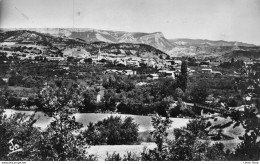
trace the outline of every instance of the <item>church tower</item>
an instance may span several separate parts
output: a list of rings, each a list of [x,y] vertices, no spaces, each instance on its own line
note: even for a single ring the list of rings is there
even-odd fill
[[[100,50],[100,48],[97,56],[97,60],[101,60],[102,58],[102,54]]]

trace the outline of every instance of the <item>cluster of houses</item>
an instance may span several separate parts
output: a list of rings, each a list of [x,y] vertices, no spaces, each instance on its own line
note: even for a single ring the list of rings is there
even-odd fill
[[[136,71],[130,70],[119,70],[113,69],[109,69],[105,71],[104,70],[104,74],[112,74],[110,73],[115,74],[113,73],[118,74],[121,75],[119,74],[130,75],[136,75]]]

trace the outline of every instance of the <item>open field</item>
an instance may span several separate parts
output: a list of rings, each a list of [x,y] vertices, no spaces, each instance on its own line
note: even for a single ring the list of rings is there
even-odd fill
[[[139,124],[139,132],[149,131],[153,130],[151,119],[151,117],[149,116],[125,115],[127,114],[112,114],[94,113],[77,113],[76,115],[75,113],[76,121],[83,123],[84,128],[86,128],[89,123],[91,122],[95,123],[104,119],[110,116],[120,116],[123,118],[127,117],[128,116],[133,117],[135,122],[138,124]],[[51,118],[47,116],[43,113],[41,112],[37,112],[36,115],[36,117],[40,117],[39,118],[36,123],[35,126],[39,127],[43,129],[47,127],[51,120]],[[189,122],[189,119],[179,118],[171,118],[172,122],[173,121],[170,129],[183,127],[184,126]],[[10,109],[6,109],[5,112],[8,115],[12,114],[16,112],[24,113],[28,115],[34,114],[33,113],[33,111],[18,111]]]

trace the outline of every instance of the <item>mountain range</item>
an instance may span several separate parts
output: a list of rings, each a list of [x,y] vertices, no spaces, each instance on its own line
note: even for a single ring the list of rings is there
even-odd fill
[[[101,41],[111,43],[126,43],[145,44],[150,45],[156,48],[166,52],[171,50],[177,46],[211,46],[240,46],[253,47],[256,45],[246,43],[238,42],[222,41],[224,40],[217,41],[198,39],[185,39],[187,38],[179,39],[166,39],[163,34],[164,33],[158,32],[151,33],[135,32],[113,31],[104,30],[100,30],[84,28],[31,28],[28,30],[35,31],[41,33],[46,33],[50,34],[54,36],[72,38],[77,38],[85,41],[89,43],[94,42]],[[11,30],[27,30],[25,29],[8,29]]]
[[[247,43],[232,41],[225,41],[223,40],[215,41],[204,39],[191,39],[185,38],[182,38],[178,39],[169,39],[169,40],[172,44],[186,46],[217,46],[241,46],[250,47],[254,47],[257,45]]]
[[[103,52],[117,54],[125,54],[131,56],[131,55],[135,56],[139,56],[151,58],[169,58],[169,55],[162,51],[157,49],[152,46],[145,44],[123,43],[113,43],[109,42],[97,41],[87,42],[81,39],[77,38],[68,37],[64,35],[63,36],[54,34],[39,32],[28,30],[2,30],[0,33],[0,42],[7,42],[26,43],[30,42],[38,45],[49,46],[51,49],[56,46],[61,44],[70,47],[80,46],[89,52],[94,55],[98,53],[99,49]]]
[[[30,40],[34,41],[36,40],[44,43],[45,44],[54,43],[58,43],[83,45],[91,47],[91,44],[95,42],[101,45],[105,43],[106,45],[127,45],[128,49],[132,43],[135,50],[137,46],[133,44],[138,44],[143,46],[148,45],[157,48],[152,52],[159,52],[155,54],[167,54],[171,56],[215,56],[217,57],[222,56],[229,56],[226,54],[237,54],[233,51],[241,51],[246,56],[247,52],[254,52],[256,58],[260,57],[260,48],[252,44],[232,41],[215,41],[203,39],[190,39],[186,38],[176,39],[166,39],[161,32],[148,33],[138,32],[110,31],[106,30],[101,30],[82,28],[32,28],[28,29],[0,29],[0,42],[3,41],[20,40],[18,39],[27,38],[23,40]],[[31,37],[26,37],[26,35]],[[107,47],[111,46],[104,46]]]

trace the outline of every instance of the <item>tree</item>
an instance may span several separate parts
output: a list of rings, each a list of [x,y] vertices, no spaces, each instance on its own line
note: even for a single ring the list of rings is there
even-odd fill
[[[83,105],[82,103],[83,107],[80,110],[80,112],[87,112],[85,113],[91,112],[95,112],[97,109],[96,101],[97,93],[95,90],[87,90],[83,92],[83,96],[84,100],[83,101]]]
[[[6,84],[6,83],[0,76],[0,87],[7,85]]]
[[[163,160],[167,160],[168,151],[166,143],[168,134],[167,130],[170,126],[172,122],[169,117],[169,113],[167,111],[167,115],[165,119],[164,119],[157,114],[156,115],[152,117],[152,124],[154,129],[151,133],[154,139],[157,146],[158,147],[152,150],[144,150],[144,152],[142,154],[142,160],[159,160],[159,161]]]
[[[245,111],[232,111],[229,115],[232,120],[233,124],[233,128],[237,127],[238,126],[242,126],[245,130],[245,132],[243,136],[239,136],[239,139],[243,141],[236,147],[235,152],[229,154],[229,159],[232,160],[240,160],[247,161],[256,160],[260,160],[260,141],[257,140],[257,136],[259,136],[260,132],[260,119],[257,115],[257,110],[251,107],[247,108],[246,106],[244,110]]]
[[[192,100],[194,103],[199,103],[203,104],[205,101],[209,93],[208,94],[208,90],[207,86],[199,85],[200,86],[195,86],[197,87],[193,88],[191,92]]]
[[[174,94],[175,94],[177,98],[181,98],[185,95],[184,94],[182,90],[183,89],[177,88],[176,87]]]
[[[233,57],[231,59],[231,63],[232,65],[235,61]]]
[[[185,91],[187,87],[187,81],[188,77],[187,70],[187,61],[182,61],[181,68],[181,73],[177,78],[177,84],[179,88],[181,88],[185,93]]]
[[[48,127],[47,130],[42,133],[41,138],[37,145],[40,150],[39,154],[43,160],[93,160],[93,156],[86,157],[86,151],[85,153],[86,143],[82,136],[76,136],[75,133],[79,133],[79,129],[83,127],[82,123],[77,122],[75,118],[72,114],[76,113],[81,106],[82,106],[83,98],[81,94],[83,92],[83,88],[77,87],[79,86],[75,84],[70,85],[72,86],[66,88],[62,85],[59,87],[53,88],[49,86],[44,87],[39,94],[39,99],[37,100],[41,103],[38,104],[39,110],[41,110],[48,115],[53,117],[53,120]]]
[[[83,62],[88,63],[92,63],[92,59],[90,58],[88,58],[83,60],[85,61]]]

